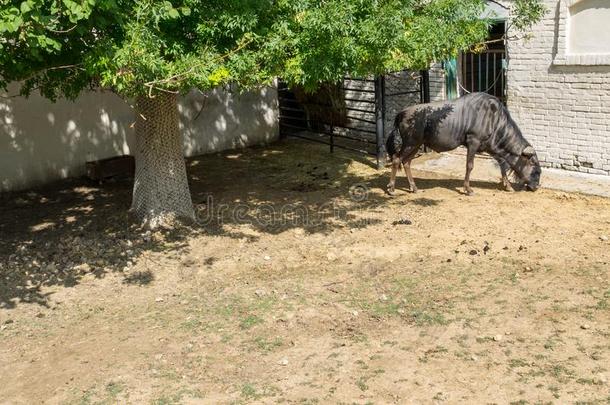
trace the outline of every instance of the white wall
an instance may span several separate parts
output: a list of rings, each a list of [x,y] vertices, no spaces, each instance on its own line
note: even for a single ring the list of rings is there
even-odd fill
[[[509,67],[507,77],[509,109],[528,140],[534,145],[544,165],[584,172],[610,175],[610,55],[571,54],[569,49],[570,37],[570,16],[585,6],[610,8],[610,2],[606,0],[545,0],[549,12],[544,19],[533,27],[531,40],[509,41],[508,47]],[[591,35],[585,40],[592,44],[605,38],[601,35]],[[610,30],[610,24],[606,23],[605,30]],[[605,10],[595,9],[600,13]]]
[[[86,161],[130,153],[130,147],[133,143],[134,112],[122,99],[109,92],[86,92],[74,102],[61,100],[54,104],[38,95],[33,95],[29,98],[0,98],[0,191],[23,189],[54,180],[83,175]],[[257,91],[243,94],[229,93],[220,89],[207,93],[193,91],[181,100],[179,107],[185,154],[187,156],[270,142],[278,138],[279,132],[277,121],[277,91],[268,87]],[[17,87],[12,85],[7,94],[17,93]]]

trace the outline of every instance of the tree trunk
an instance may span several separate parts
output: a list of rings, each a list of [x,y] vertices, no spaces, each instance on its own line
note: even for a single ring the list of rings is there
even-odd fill
[[[136,143],[135,157],[136,167],[133,194],[132,209],[136,216],[148,227],[154,228],[160,225],[171,225],[175,219],[194,220],[195,216],[189,188],[182,146],[182,139],[179,130],[179,119],[177,105],[177,95],[168,93],[163,93],[152,98],[141,96],[136,100],[136,123],[135,127]]]

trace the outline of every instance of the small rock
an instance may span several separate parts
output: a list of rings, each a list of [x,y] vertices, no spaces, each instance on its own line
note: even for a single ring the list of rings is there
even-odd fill
[[[531,267],[527,266],[524,268],[524,272],[532,272],[533,270]]]
[[[396,226],[397,225],[411,225],[412,223],[412,221],[408,219],[404,218],[403,219],[397,220],[392,222],[392,225]]]
[[[469,251],[469,254],[474,256],[475,255],[479,254],[477,253],[479,252],[475,249],[473,249]]]
[[[584,330],[590,329],[590,325],[588,324],[583,324],[579,327]]]
[[[262,258],[266,261],[270,261],[271,259],[272,258],[268,255],[266,255]]]
[[[380,297],[380,300],[383,301],[387,301],[388,299],[388,297],[384,294],[383,293]]]
[[[267,294],[265,290],[263,289],[258,289],[255,291],[255,295],[259,297],[263,296]]]
[[[281,359],[278,363],[278,364],[283,366],[287,366],[289,362],[286,358]]]
[[[500,334],[496,335],[493,338],[493,340],[499,342],[497,341],[501,341],[503,338],[504,337]]]
[[[602,241],[607,241],[609,240],[608,236],[604,235],[602,235],[598,238]]]
[[[356,310],[355,310],[350,313],[354,316],[358,316],[359,314],[360,313]]]
[[[473,356],[470,357],[470,360],[473,361],[477,361],[478,359],[477,357],[473,355]]]
[[[155,302],[162,302],[165,300],[161,297],[157,297],[155,300]]]

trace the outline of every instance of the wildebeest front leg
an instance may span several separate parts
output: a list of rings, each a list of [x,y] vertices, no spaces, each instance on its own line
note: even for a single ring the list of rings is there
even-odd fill
[[[474,193],[470,186],[470,177],[472,170],[474,166],[474,162],[475,156],[479,146],[479,142],[471,137],[467,137],[467,154],[466,173],[464,183],[464,190],[467,195],[473,195]]]
[[[395,187],[396,175],[401,163],[400,159],[397,157],[392,157],[391,165],[392,163],[390,181],[387,186],[386,190],[387,190],[388,194],[393,195],[395,191]]]
[[[495,159],[498,163],[500,167],[502,177],[501,184],[505,191],[514,191],[514,190],[508,178],[508,173],[509,167],[508,163],[504,160],[500,158],[496,157],[494,157]]]

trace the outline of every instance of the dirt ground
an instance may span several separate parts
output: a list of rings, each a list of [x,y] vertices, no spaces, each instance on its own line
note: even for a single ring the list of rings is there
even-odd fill
[[[59,183],[45,189],[0,196],[0,402],[11,404],[56,403],[187,403],[234,404],[242,403],[363,404],[414,403],[610,403],[610,199],[545,190],[509,193],[501,191],[498,183],[474,182],[475,197],[460,195],[461,179],[415,172],[421,194],[408,194],[404,176],[399,178],[396,197],[383,194],[389,171],[378,172],[367,159],[341,152],[330,155],[325,146],[287,140],[268,147],[199,157],[189,161],[192,192],[201,219],[199,225],[170,232],[143,233],[129,220],[130,184],[128,180],[95,185],[79,180]]]

